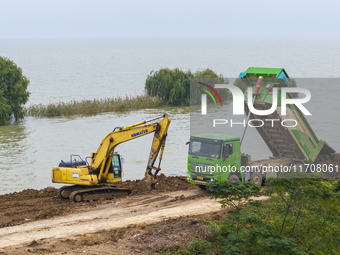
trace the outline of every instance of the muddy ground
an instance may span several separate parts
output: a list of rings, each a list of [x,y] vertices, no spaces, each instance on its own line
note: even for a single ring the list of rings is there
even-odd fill
[[[80,212],[89,211],[100,205],[113,203],[115,200],[104,200],[75,203],[65,200],[60,199],[57,195],[57,189],[53,187],[48,187],[41,190],[27,189],[20,192],[16,192],[0,196],[0,228],[18,225],[25,223],[43,219],[48,219],[57,216]],[[158,182],[155,186],[155,189],[150,192],[148,191],[141,192],[141,191],[136,192],[133,196],[148,194],[156,194],[160,192],[197,189],[197,186],[187,182],[185,177],[181,176],[171,177],[167,177],[162,173],[158,178]],[[128,180],[117,185],[117,187],[126,188],[133,190],[137,190],[140,180],[132,181]]]
[[[85,234],[70,238],[62,238],[51,240],[33,240],[30,244],[4,248],[0,250],[0,254],[90,254],[94,255],[105,254],[154,254],[168,252],[166,253],[171,254],[178,249],[180,245],[186,244],[190,241],[206,238],[208,234],[205,229],[208,221],[217,223],[226,218],[231,211],[226,209],[215,212],[193,216],[181,217],[174,219],[164,220],[154,224],[148,224],[132,225],[125,228],[121,228],[112,230],[106,230],[98,232]]]
[[[207,223],[203,220],[214,218],[218,221],[228,214],[229,210],[221,210],[221,205],[216,201],[208,199],[205,192],[194,185],[194,189],[164,192],[159,191],[155,194],[147,194],[132,196],[115,200],[102,201],[94,207],[84,209],[80,208],[73,213],[30,222],[15,226],[0,228],[0,254],[77,254],[81,253],[90,254],[148,254],[152,252],[160,252],[170,248],[170,252],[191,239],[203,238],[206,234],[204,228]]]

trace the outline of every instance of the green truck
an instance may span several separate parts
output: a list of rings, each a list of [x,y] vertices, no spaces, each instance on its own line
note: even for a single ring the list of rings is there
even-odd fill
[[[246,71],[241,73],[240,77],[247,86],[252,88],[253,95],[244,94],[245,106],[245,111],[249,118],[253,120],[252,124],[257,130],[273,155],[268,159],[252,161],[250,156],[241,152],[241,142],[239,137],[225,135],[223,134],[203,134],[190,137],[189,146],[187,170],[187,180],[203,187],[208,180],[251,181],[256,184],[261,185],[266,178],[276,178],[282,173],[298,169],[303,172],[304,164],[312,164],[320,153],[327,154],[335,152],[326,142],[319,140],[310,126],[301,110],[293,104],[287,104],[286,115],[281,115],[280,109],[281,105],[281,99],[278,95],[277,103],[277,109],[272,113],[266,116],[256,115],[249,111],[247,102],[248,96],[254,96],[253,105],[255,109],[262,110],[266,110],[272,108],[273,92],[273,88],[276,88],[279,96],[282,88],[290,86],[291,80],[286,72],[283,68],[262,68],[250,67]],[[282,121],[288,120],[293,118],[299,124],[294,126],[292,125],[282,125]],[[287,93],[287,98],[293,98],[291,94]]]

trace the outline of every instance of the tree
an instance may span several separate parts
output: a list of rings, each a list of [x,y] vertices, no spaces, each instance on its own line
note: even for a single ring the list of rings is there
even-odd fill
[[[26,90],[29,83],[29,79],[22,74],[22,69],[16,65],[13,61],[9,60],[8,58],[0,57],[0,125],[5,124],[11,117],[13,114],[16,121],[24,117],[24,111],[23,106],[28,100],[30,93]]]
[[[267,215],[271,215],[271,220],[274,226],[279,232],[288,237],[294,238],[296,243],[306,246],[310,252],[318,254],[339,254],[340,244],[340,227],[339,223],[340,219],[340,203],[339,182],[331,179],[327,181],[315,178],[277,179],[273,178],[266,182],[266,194],[271,196],[270,202],[271,204],[271,212],[266,212]]]
[[[190,105],[190,83],[192,79],[218,79],[220,83],[225,83],[226,79],[221,75],[217,75],[215,72],[208,68],[204,70],[198,71],[194,73],[189,70],[186,72],[178,68],[173,69],[163,68],[159,70],[151,72],[146,79],[145,88],[147,94],[153,97],[158,97],[162,99],[164,103],[175,106]],[[223,92],[228,93],[225,89]]]
[[[245,204],[253,200],[249,197],[256,197],[260,196],[260,190],[261,190],[260,186],[256,185],[251,182],[239,182],[223,181],[219,182],[217,181],[207,182],[207,189],[211,192],[206,195],[212,199],[220,199],[219,202],[222,206],[220,207],[224,208],[227,206],[231,206],[235,208],[236,212],[240,212],[244,204]]]
[[[145,87],[147,94],[153,97],[158,97],[162,99],[166,103],[172,105],[189,105],[189,97],[190,79],[194,77],[194,74],[189,70],[185,72],[177,68],[172,70],[167,68],[163,68],[157,71],[152,71],[148,76],[146,80]]]

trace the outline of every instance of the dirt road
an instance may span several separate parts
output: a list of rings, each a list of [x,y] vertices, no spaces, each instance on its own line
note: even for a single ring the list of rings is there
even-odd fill
[[[29,190],[0,196],[0,254],[12,254],[41,250],[37,253],[55,252],[65,248],[64,240],[73,240],[71,246],[67,251],[84,247],[83,241],[74,241],[85,238],[87,243],[94,244],[102,241],[95,241],[94,235],[101,240],[110,233],[108,240],[112,241],[112,231],[120,232],[125,229],[149,226],[163,222],[168,225],[168,219],[182,219],[188,216],[204,215],[208,218],[210,214],[221,210],[220,204],[207,198],[204,191],[186,181],[186,177],[167,177],[161,175],[155,189],[151,192],[138,192],[131,196],[113,200],[90,201],[77,204],[67,200],[61,200],[57,195],[55,188],[49,187],[42,190]],[[139,181],[125,181],[120,187],[135,189],[138,185]],[[51,243],[61,242],[59,248],[50,248]],[[197,225],[183,224],[189,226],[188,235]],[[185,231],[180,223],[181,231],[175,231],[182,236]],[[131,248],[128,244],[124,249],[130,249],[127,254],[131,253]],[[163,245],[170,244],[168,240]],[[112,250],[109,244],[108,252]],[[127,234],[125,238],[131,238]],[[59,245],[51,245],[54,247]]]
[[[98,206],[93,210],[51,219],[37,221],[12,227],[7,227],[0,229],[0,248],[27,243],[28,244],[35,240],[61,238],[76,236],[86,233],[94,233],[102,230],[115,229],[126,227],[130,225],[149,224],[161,221],[167,218],[177,218],[183,216],[203,214],[210,212],[218,211],[222,208],[219,203],[211,200],[204,196],[204,192],[200,190],[193,190],[189,191],[177,191],[159,195],[131,197],[109,204]]]

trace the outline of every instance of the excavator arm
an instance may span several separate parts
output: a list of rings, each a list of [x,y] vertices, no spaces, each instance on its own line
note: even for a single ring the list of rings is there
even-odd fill
[[[102,141],[96,152],[92,153],[91,160],[89,167],[89,171],[98,173],[98,183],[105,183],[108,174],[112,159],[112,155],[116,146],[123,143],[154,132],[154,136],[146,170],[145,175],[148,180],[153,180],[159,171],[165,144],[168,128],[170,124],[170,118],[166,113],[165,115],[149,120],[140,122],[129,126],[116,128],[105,137]],[[160,154],[158,167],[155,167],[154,164],[158,156]],[[160,122],[155,122],[151,123],[152,121],[163,118]]]

